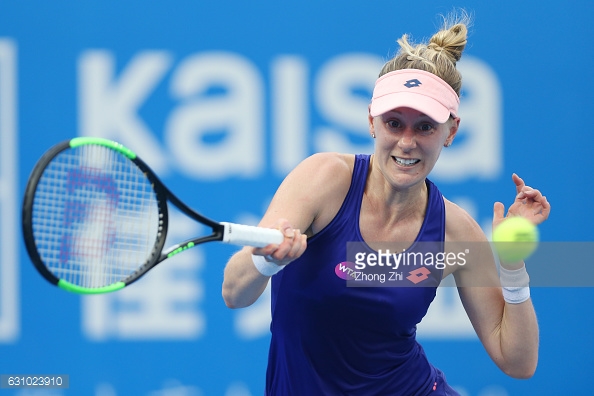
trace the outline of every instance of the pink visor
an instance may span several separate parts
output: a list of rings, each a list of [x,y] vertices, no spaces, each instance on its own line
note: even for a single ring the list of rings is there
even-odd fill
[[[449,84],[432,73],[416,69],[403,69],[384,74],[376,82],[369,114],[374,117],[400,107],[408,107],[423,113],[439,123],[446,122],[451,115],[457,117],[459,102],[459,97]]]

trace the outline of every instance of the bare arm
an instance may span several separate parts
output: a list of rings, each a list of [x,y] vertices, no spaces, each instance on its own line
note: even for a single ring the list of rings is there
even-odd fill
[[[258,249],[250,247],[245,247],[231,257],[225,269],[222,293],[226,305],[230,308],[240,308],[248,306],[254,303],[264,291],[271,277],[262,275],[253,264],[252,254],[267,256],[275,260],[268,260],[278,265],[286,265],[301,255],[307,246],[306,235],[301,233],[298,229],[294,229],[286,219],[280,219],[276,228],[280,229],[285,235],[285,240],[279,245],[269,245],[264,248]]]
[[[312,156],[305,160],[290,173],[278,189],[259,225],[263,227],[277,228],[284,233],[286,239],[279,245],[269,245],[263,248],[246,247],[231,257],[225,269],[222,293],[227,306],[233,308],[249,306],[257,300],[267,286],[270,277],[262,275],[255,267],[251,255],[268,256],[267,260],[284,267],[302,255],[307,245],[307,237],[313,235],[330,222],[339,209],[350,185],[352,170],[352,159],[347,156],[331,153],[325,153]]]
[[[515,378],[530,378],[534,373],[538,362],[539,332],[535,311],[531,299],[518,304],[504,302],[494,259],[470,263],[467,267],[460,268],[454,273],[461,300],[476,331],[487,352],[502,371]],[[544,197],[538,191],[527,187],[521,179],[514,174],[513,178],[517,188],[516,200],[509,210],[508,215],[521,215],[538,224],[548,217],[550,206]],[[488,242],[479,226],[461,209],[449,202],[447,226],[449,238],[459,241],[482,241],[481,245],[488,246]],[[504,209],[503,204],[497,202],[494,207],[494,226],[503,221]],[[521,268],[525,263],[503,263],[513,268]]]

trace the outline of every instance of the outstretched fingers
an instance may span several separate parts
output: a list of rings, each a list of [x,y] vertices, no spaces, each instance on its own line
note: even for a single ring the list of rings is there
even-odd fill
[[[526,217],[534,223],[539,224],[546,220],[550,214],[551,206],[546,197],[538,190],[526,185],[523,180],[515,172],[512,176],[512,178],[516,186],[517,194],[513,203],[508,212],[508,215],[520,215]]]

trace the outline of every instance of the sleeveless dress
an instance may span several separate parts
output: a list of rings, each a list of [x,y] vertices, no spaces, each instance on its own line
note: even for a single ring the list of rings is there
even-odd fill
[[[421,346],[416,340],[416,326],[425,315],[442,277],[442,271],[432,266],[422,266],[423,274],[414,284],[405,278],[414,268],[398,268],[405,274],[401,282],[408,283],[408,287],[350,287],[343,272],[347,257],[347,245],[354,242],[366,247],[359,229],[359,216],[370,160],[370,155],[356,155],[351,185],[343,203],[335,218],[321,231],[308,240],[308,247],[303,255],[272,277],[272,333],[266,378],[266,394],[306,396],[323,395],[451,395],[457,394],[445,381],[443,374],[429,363]],[[427,180],[428,202],[426,214],[421,230],[409,250],[413,250],[421,242],[433,242],[435,249],[442,249],[445,236],[445,210],[443,197],[433,183]]]

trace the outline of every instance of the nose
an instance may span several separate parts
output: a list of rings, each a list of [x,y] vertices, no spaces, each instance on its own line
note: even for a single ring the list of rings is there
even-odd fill
[[[404,151],[409,151],[415,148],[416,146],[415,132],[408,128],[406,128],[402,133],[398,141],[398,147],[402,149]]]

